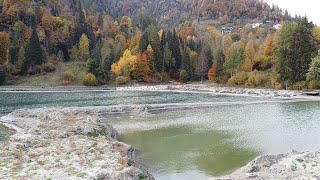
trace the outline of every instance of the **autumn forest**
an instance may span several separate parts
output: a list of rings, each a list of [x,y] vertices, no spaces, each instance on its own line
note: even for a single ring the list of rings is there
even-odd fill
[[[78,85],[95,86],[109,84],[124,85],[132,83],[165,83],[171,81],[184,83],[198,81],[211,81],[215,83],[234,86],[253,87],[303,89],[307,88],[314,89],[320,88],[320,28],[304,17],[296,15],[290,15],[287,11],[259,0],[197,0],[175,1],[165,0],[160,2],[152,0],[47,0],[0,0],[0,85],[15,85],[19,81],[36,77],[47,76],[56,77],[60,85]]]

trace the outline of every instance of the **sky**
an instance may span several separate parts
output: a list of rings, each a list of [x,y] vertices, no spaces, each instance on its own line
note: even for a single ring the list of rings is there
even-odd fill
[[[298,14],[303,15],[301,16],[307,15],[307,17],[315,23],[319,25],[320,25],[320,8],[319,10],[320,5],[320,1],[318,0],[263,0],[266,2],[270,4],[275,4],[279,6],[279,7],[283,9],[287,9],[292,15]]]

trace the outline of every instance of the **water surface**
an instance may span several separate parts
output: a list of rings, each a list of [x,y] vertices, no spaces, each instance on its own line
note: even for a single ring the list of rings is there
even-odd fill
[[[156,92],[126,92],[106,91],[104,92],[22,92],[0,92],[0,115],[4,115],[17,109],[28,108],[55,107],[59,106],[66,107],[102,106],[115,105],[185,103],[202,103],[237,102],[238,105],[230,106],[223,106],[205,109],[196,109],[164,112],[153,114],[143,114],[136,116],[128,115],[110,118],[100,117],[107,123],[112,125],[122,134],[121,140],[136,147],[139,151],[139,156],[142,162],[148,166],[156,179],[165,180],[175,179],[179,180],[196,179],[204,179],[229,173],[246,164],[260,154],[271,153],[285,153],[293,149],[303,151],[320,150],[320,115],[320,102],[299,102],[283,103],[275,102],[271,103],[247,104],[241,102],[271,101],[274,99],[218,95],[202,93]],[[0,125],[0,141],[4,140],[11,132],[6,128]]]

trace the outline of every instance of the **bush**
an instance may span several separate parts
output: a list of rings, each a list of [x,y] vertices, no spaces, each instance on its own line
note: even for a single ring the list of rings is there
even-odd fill
[[[228,82],[230,85],[239,86],[246,85],[244,86],[253,87],[271,87],[273,84],[271,80],[270,75],[266,73],[258,71],[253,71],[255,72],[248,72],[250,73],[245,72],[241,72],[232,77],[228,80]]]
[[[320,87],[320,81],[312,80],[314,81],[310,81],[308,84],[308,88],[311,89],[319,89]]]
[[[33,75],[40,74],[42,70],[42,67],[40,66],[36,66],[34,67],[30,67],[27,72],[28,75]]]
[[[98,82],[95,76],[96,75],[94,75],[90,73],[86,74],[84,78],[83,83],[85,86],[97,86],[98,84]]]
[[[188,78],[188,74],[186,70],[181,70],[179,75],[180,79],[180,81],[184,83],[188,81],[189,77]]]
[[[250,72],[249,75],[248,79],[246,83],[246,86],[251,87],[262,87],[271,86],[271,84],[272,84],[268,74],[262,72],[256,71],[252,72]]]
[[[8,64],[7,68],[5,69],[7,69],[7,73],[12,75],[15,76],[19,75],[20,74],[20,70],[19,69],[18,70],[16,66],[12,64]]]
[[[74,73],[70,70],[65,70],[67,71],[64,71],[62,75],[63,79],[63,85],[68,85],[74,82],[75,81],[75,77]]]
[[[232,85],[245,85],[248,79],[248,74],[245,72],[241,72],[231,77],[228,81],[229,84]]]
[[[46,63],[42,65],[41,66],[42,72],[47,73],[52,72],[56,70],[56,66],[51,62],[47,62],[49,63]]]
[[[291,89],[294,90],[302,90],[306,88],[307,83],[304,81],[300,82],[298,82],[292,85]]]
[[[125,85],[129,82],[129,78],[125,76],[118,76],[115,80],[116,85]]]

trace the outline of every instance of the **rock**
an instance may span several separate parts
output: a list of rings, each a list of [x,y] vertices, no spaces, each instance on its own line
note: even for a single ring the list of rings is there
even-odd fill
[[[270,155],[263,155],[258,157],[254,160],[249,163],[244,167],[236,171],[230,175],[219,177],[212,178],[212,180],[225,179],[235,180],[256,179],[276,179],[280,180],[293,179],[315,179],[319,177],[320,167],[314,165],[320,163],[320,152],[302,152],[292,151],[286,154]]]

